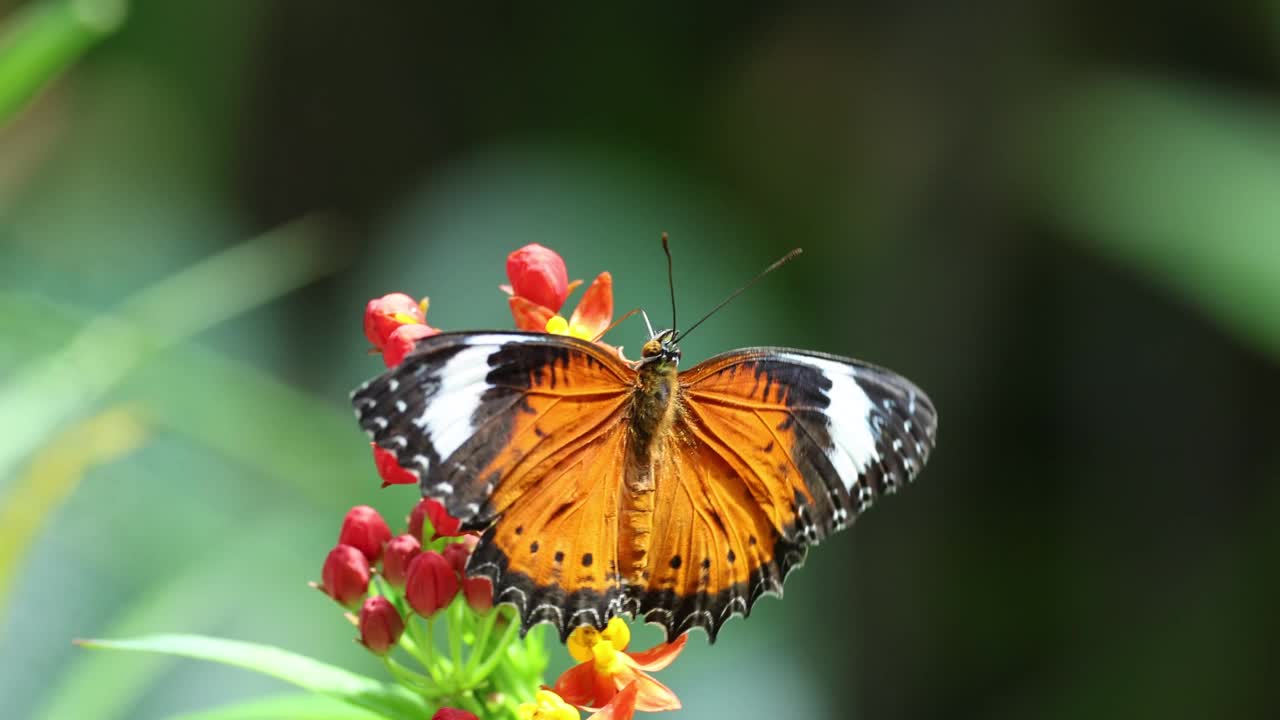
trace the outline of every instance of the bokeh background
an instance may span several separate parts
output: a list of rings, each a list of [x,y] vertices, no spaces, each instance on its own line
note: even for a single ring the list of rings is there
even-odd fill
[[[681,315],[690,319],[793,245],[806,254],[731,305],[684,344],[686,362],[745,344],[786,344],[857,356],[898,369],[928,390],[941,412],[939,448],[921,480],[812,553],[780,599],[765,599],[709,648],[700,635],[664,678],[684,700],[686,718],[1248,718],[1280,715],[1280,442],[1280,3],[1026,2],[803,4],[650,2],[629,9],[596,3],[464,5],[420,2],[0,0],[0,716],[16,718],[163,718],[290,689],[278,682],[214,665],[75,649],[72,638],[182,630],[273,643],[381,677],[329,600],[309,589],[348,506],[368,502],[397,519],[413,504],[412,488],[380,489],[346,392],[382,367],[360,332],[365,300],[395,289],[432,297],[431,325],[453,329],[510,326],[500,284],[507,252],[535,241],[563,252],[573,278],[613,271],[619,307],[668,312],[659,232],[672,233]],[[644,333],[633,320],[614,339],[635,348]]]

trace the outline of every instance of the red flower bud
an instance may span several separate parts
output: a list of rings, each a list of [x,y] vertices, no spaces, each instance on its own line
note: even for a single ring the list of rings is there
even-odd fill
[[[386,546],[382,560],[382,575],[394,587],[403,588],[405,584],[409,565],[414,557],[420,553],[421,547],[419,539],[410,534],[405,534],[393,538]]]
[[[423,499],[412,511],[408,522],[409,534],[425,541],[429,541],[444,537],[455,537],[459,535],[460,520],[449,515],[442,504],[430,499]],[[429,519],[433,528],[433,532],[430,538],[423,538],[424,524],[424,518]]]
[[[405,628],[403,620],[398,611],[386,597],[378,595],[367,599],[360,609],[358,625],[362,644],[377,655],[384,655],[397,643]]]
[[[432,716],[431,720],[480,720],[475,714],[464,710],[446,707],[439,710]]]
[[[492,583],[487,577],[474,577],[472,578],[464,578],[462,582],[462,591],[469,606],[476,612],[485,612],[493,607],[493,588]]]
[[[530,244],[510,254],[507,261],[507,273],[514,295],[524,298],[557,312],[564,303],[568,293],[568,276],[564,261],[556,252],[537,244]]]
[[[442,554],[432,551],[425,551],[416,556],[409,565],[406,583],[405,598],[414,611],[425,617],[430,617],[448,605],[459,590],[458,577]]]
[[[374,443],[370,443],[373,453],[378,474],[383,480],[382,488],[395,484],[416,484],[419,480],[414,474],[400,466],[394,454],[378,446]]]
[[[342,605],[353,609],[366,593],[370,579],[370,570],[367,558],[360,550],[349,545],[340,544],[331,550],[326,559],[322,571],[322,590]]]
[[[382,554],[384,545],[391,539],[391,532],[385,521],[374,508],[366,505],[352,507],[344,518],[338,542],[356,548],[362,552],[371,564],[376,563]]]
[[[479,537],[474,534],[467,533],[459,536],[459,541],[445,546],[442,553],[461,578],[465,573],[466,563],[472,551],[479,541]]]
[[[420,339],[438,334],[439,330],[423,324],[409,324],[398,327],[388,336],[382,349],[384,362],[388,368],[397,366],[414,348]]]
[[[369,301],[366,306],[364,318],[364,331],[367,338],[375,348],[382,350],[388,338],[395,330],[403,325],[424,323],[425,319],[418,302],[404,293],[392,293]]]

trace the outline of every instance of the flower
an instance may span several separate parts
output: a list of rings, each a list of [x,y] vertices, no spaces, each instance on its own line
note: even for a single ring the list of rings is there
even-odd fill
[[[378,595],[366,599],[360,610],[358,624],[361,643],[377,655],[384,655],[397,643],[405,628],[403,620],[398,611],[386,597]]]
[[[344,518],[338,541],[340,544],[352,546],[361,551],[372,565],[382,556],[384,546],[391,538],[391,532],[385,521],[374,508],[361,504],[350,509]]]
[[[479,537],[474,534],[464,534],[459,537],[459,542],[452,543],[443,548],[442,553],[454,569],[460,576],[464,574],[467,561],[472,551],[479,541]]]
[[[412,511],[408,522],[409,528],[409,533],[425,541],[429,541],[444,537],[457,537],[460,533],[459,529],[461,521],[449,515],[447,511],[441,503],[430,499],[423,499]],[[429,520],[433,530],[430,538],[423,538],[425,520]]]
[[[428,301],[424,299],[420,304],[404,293],[391,293],[367,302],[364,317],[364,331],[367,338],[376,349],[382,350],[389,336],[402,325],[411,324],[424,324]]]
[[[403,588],[406,581],[408,568],[413,558],[421,552],[421,544],[418,538],[410,534],[404,534],[391,539],[386,545],[382,559],[382,574],[388,583],[397,588]]]
[[[493,608],[493,589],[492,582],[486,577],[464,577],[462,581],[462,591],[467,602],[474,612],[483,613]]]
[[[384,362],[388,368],[397,366],[414,348],[419,340],[438,334],[441,331],[424,324],[406,324],[395,329],[389,336],[382,350]]]
[[[534,702],[525,703],[519,706],[516,713],[518,720],[578,720],[580,716],[576,709],[553,691],[544,689],[536,693]],[[590,716],[589,720],[630,720],[633,716],[636,708],[637,684],[633,682],[618,692],[608,704]]]
[[[568,704],[555,692],[548,690],[539,690],[535,695],[535,702],[522,703],[517,709],[516,717],[520,720],[579,720],[580,714],[573,706]]]
[[[367,558],[360,550],[349,545],[339,544],[330,551],[323,566],[321,589],[332,598],[346,607],[353,608],[367,591],[370,579],[370,570]]]
[[[543,329],[548,333],[571,336],[590,341],[594,341],[607,330],[612,319],[613,311],[612,278],[608,271],[599,274],[585,292],[568,321],[558,314],[547,319]]]
[[[471,712],[459,709],[458,708],[442,708],[432,715],[431,720],[480,720],[477,716]]]
[[[624,688],[634,683],[636,687],[636,711],[651,712],[677,709],[681,707],[679,700],[671,690],[648,675],[669,665],[683,649],[687,641],[687,635],[682,635],[674,642],[660,644],[644,652],[633,654],[624,652],[630,640],[630,632],[625,622],[615,616],[602,631],[590,626],[583,626],[574,630],[567,643],[571,655],[580,663],[560,676],[553,689],[569,702],[583,708],[603,707]]]
[[[439,553],[432,551],[425,551],[413,558],[408,569],[405,588],[405,598],[414,611],[425,617],[430,617],[442,609],[448,606],[459,590],[459,584],[457,575],[444,557]]]
[[[371,442],[370,445],[372,449],[378,474],[383,479],[382,488],[395,484],[416,484],[419,480],[414,474],[400,466],[394,453],[386,450]]]
[[[565,263],[559,254],[534,242],[515,251],[508,256],[506,268],[512,294],[549,309],[553,314],[561,308],[570,290]]]
[[[593,341],[608,329],[613,313],[612,280],[609,272],[600,273],[585,292],[582,299],[568,320],[558,314],[567,296],[581,281],[568,282],[563,259],[553,251],[540,245],[532,244],[513,252],[508,259],[507,270],[511,285],[501,287],[510,295],[509,304],[517,328],[528,331],[567,335]]]

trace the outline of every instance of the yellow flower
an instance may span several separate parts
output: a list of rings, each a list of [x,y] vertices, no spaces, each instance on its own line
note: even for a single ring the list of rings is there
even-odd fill
[[[535,695],[535,702],[524,703],[519,706],[516,713],[518,720],[580,720],[580,714],[574,707],[566,703],[559,695],[549,690],[539,690]]]

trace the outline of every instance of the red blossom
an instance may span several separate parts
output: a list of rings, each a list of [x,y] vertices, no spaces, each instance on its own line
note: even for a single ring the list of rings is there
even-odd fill
[[[394,454],[371,442],[370,445],[372,449],[378,474],[383,480],[382,487],[397,484],[416,484],[418,480],[417,476],[400,466]]]
[[[382,560],[382,576],[394,587],[403,588],[406,581],[408,567],[412,560],[421,551],[421,545],[419,539],[411,534],[403,534],[392,539],[387,543]]]
[[[322,590],[345,607],[354,608],[367,591],[370,578],[370,570],[367,558],[360,550],[349,545],[339,544],[331,550],[326,558],[322,571]]]
[[[464,534],[460,536],[460,541],[449,544],[441,552],[460,576],[465,573],[466,564],[474,547],[478,544],[479,538],[473,534]]]
[[[414,348],[419,340],[438,334],[441,331],[424,324],[407,324],[397,328],[389,335],[382,350],[384,362],[388,368],[398,366]]]
[[[462,581],[462,591],[467,602],[473,611],[484,613],[493,607],[493,588],[492,583],[487,577],[465,577]]]
[[[404,325],[425,323],[424,313],[419,303],[404,293],[391,293],[367,302],[364,317],[364,331],[367,338],[376,349],[382,350],[388,338],[395,330]]]
[[[435,500],[423,499],[412,511],[408,522],[409,533],[421,539],[425,542],[435,540],[441,537],[455,537],[461,534],[459,529],[461,521],[449,515],[444,506]],[[423,538],[424,526],[424,519],[429,520],[433,529],[432,537],[428,538]]]
[[[475,714],[464,710],[446,707],[439,710],[432,716],[431,720],[480,720]]]
[[[384,545],[391,539],[391,532],[385,521],[374,508],[366,505],[352,507],[344,518],[339,537],[339,543],[352,546],[361,551],[371,564],[376,563],[382,554]]]
[[[536,243],[527,245],[510,254],[507,261],[507,273],[513,294],[549,309],[553,314],[561,308],[569,292],[567,271],[564,261],[558,253]]]
[[[386,654],[398,641],[405,628],[403,620],[398,611],[386,597],[379,595],[366,599],[360,610],[358,623],[361,643],[374,653],[380,655]]]
[[[634,684],[636,694],[635,709],[644,712],[656,712],[681,708],[680,701],[671,690],[647,674],[665,668],[679,655],[687,641],[687,633],[671,643],[663,643],[644,652],[631,654],[624,651],[630,640],[630,631],[621,619],[614,617],[603,632],[586,625],[572,632],[567,644],[572,656],[582,662],[563,673],[556,681],[554,690],[568,702],[583,708],[603,708],[625,688]]]
[[[640,685],[636,682],[631,682],[621,690],[602,708],[590,716],[589,720],[631,720],[637,708],[637,701]]]
[[[409,565],[405,589],[405,598],[414,611],[425,617],[430,617],[447,606],[458,592],[459,586],[457,574],[441,554],[433,551],[425,551],[416,556]]]

